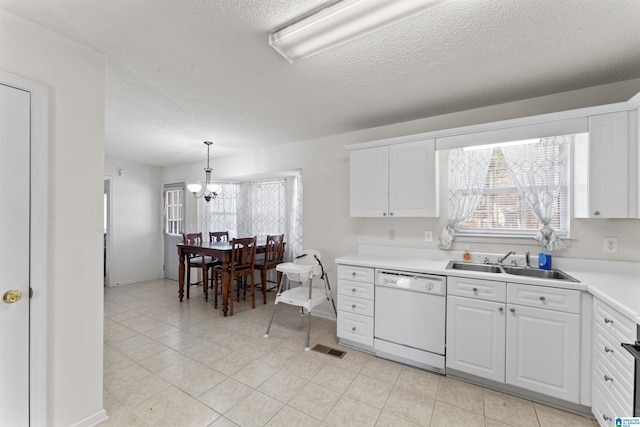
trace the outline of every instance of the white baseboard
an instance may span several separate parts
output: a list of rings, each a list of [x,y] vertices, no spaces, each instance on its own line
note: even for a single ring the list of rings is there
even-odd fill
[[[103,422],[109,418],[106,411],[103,409],[94,414],[72,425],[72,427],[90,427],[95,426]]]
[[[125,280],[120,280],[116,283],[111,284],[106,287],[114,287],[132,284],[135,283],[153,280],[163,279],[163,275],[155,275],[153,276],[142,277],[138,278]]]

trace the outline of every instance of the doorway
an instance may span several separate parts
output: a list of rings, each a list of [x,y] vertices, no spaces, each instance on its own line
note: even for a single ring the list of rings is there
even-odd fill
[[[103,258],[104,266],[103,271],[104,285],[105,287],[110,286],[111,280],[110,282],[111,259],[110,255],[111,229],[111,206],[112,194],[111,189],[112,185],[112,181],[111,177],[106,177],[104,178],[103,215],[103,246],[104,254]]]

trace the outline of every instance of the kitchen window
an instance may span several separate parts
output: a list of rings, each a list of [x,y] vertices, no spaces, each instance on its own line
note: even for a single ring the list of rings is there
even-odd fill
[[[562,243],[557,239],[569,237],[569,188],[568,184],[569,152],[575,135],[570,135],[455,149],[449,152],[449,218],[448,225],[441,238],[441,247],[447,248],[446,244],[450,245],[455,235],[533,237],[540,241],[542,246],[551,245],[551,249],[558,249]]]

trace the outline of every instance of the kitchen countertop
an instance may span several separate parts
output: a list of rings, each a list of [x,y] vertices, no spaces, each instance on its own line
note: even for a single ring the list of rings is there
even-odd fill
[[[413,249],[361,245],[358,249],[358,253],[341,257],[335,260],[336,264],[372,267],[410,272],[494,280],[587,291],[611,306],[640,325],[640,263],[559,258],[555,257],[553,267],[563,271],[579,281],[579,283],[548,279],[543,279],[524,276],[516,276],[504,273],[488,273],[445,269],[450,260],[461,260],[462,252]],[[488,256],[493,259],[502,254],[474,254],[474,263]]]

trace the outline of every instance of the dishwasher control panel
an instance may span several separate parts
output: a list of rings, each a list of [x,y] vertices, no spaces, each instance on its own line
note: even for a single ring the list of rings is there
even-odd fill
[[[376,276],[375,285],[380,286],[407,290],[417,292],[427,293],[441,295],[446,295],[446,276],[426,275],[426,274],[406,272],[401,271],[385,270],[376,269]]]

